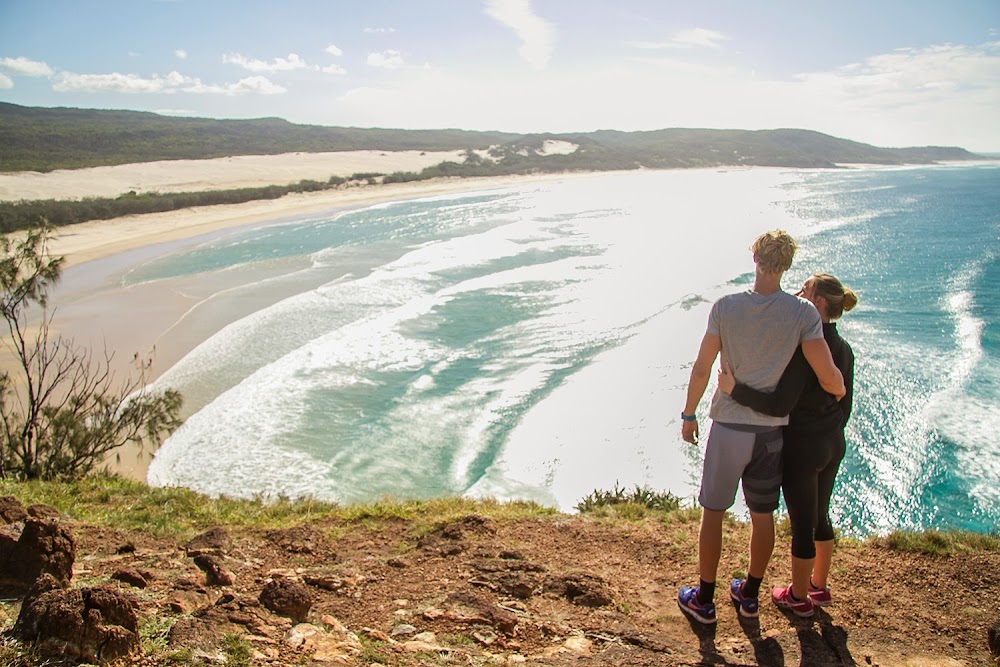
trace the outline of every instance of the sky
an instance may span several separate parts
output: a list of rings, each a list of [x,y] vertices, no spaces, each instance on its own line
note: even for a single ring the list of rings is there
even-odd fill
[[[144,110],[167,115],[219,118],[281,117],[292,122],[334,126],[567,133],[609,129],[632,131],[679,127],[746,129],[802,128],[881,146],[958,146],[977,152],[1000,152],[1000,0],[594,0],[90,0],[0,0],[0,101],[29,106]]]

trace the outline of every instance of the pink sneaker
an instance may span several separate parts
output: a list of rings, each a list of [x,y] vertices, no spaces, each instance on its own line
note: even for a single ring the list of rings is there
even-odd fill
[[[804,618],[813,616],[815,612],[815,607],[812,600],[807,596],[805,599],[797,601],[792,597],[792,588],[790,584],[788,587],[776,587],[772,589],[772,600],[778,607],[792,611],[796,615]]]
[[[812,601],[814,605],[822,607],[828,606],[832,604],[832,597],[829,587],[817,588],[813,586],[811,580],[807,591],[808,598]]]

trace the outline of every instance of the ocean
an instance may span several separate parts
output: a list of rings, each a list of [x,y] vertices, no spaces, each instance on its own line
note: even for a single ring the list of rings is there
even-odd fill
[[[534,501],[568,511],[593,490],[639,484],[695,502],[703,449],[681,442],[679,416],[691,367],[714,299],[752,285],[751,241],[764,229],[787,228],[801,245],[783,285],[792,292],[814,271],[832,272],[860,295],[860,305],[839,323],[857,356],[855,407],[833,505],[834,522],[849,535],[879,534],[895,528],[959,528],[988,533],[1000,529],[1000,242],[1000,164],[979,163],[905,168],[697,170],[596,174],[389,204],[227,231],[147,256],[122,270],[121,285],[214,285],[187,316],[206,309],[227,309],[240,314],[159,377],[156,385],[181,390],[191,415],[156,454],[147,473],[150,484],[183,486],[214,495],[317,498],[344,503],[453,494]],[[707,433],[708,393],[699,410]]]

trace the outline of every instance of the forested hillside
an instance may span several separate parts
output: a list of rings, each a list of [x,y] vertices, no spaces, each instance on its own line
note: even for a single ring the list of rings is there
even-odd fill
[[[810,131],[793,129],[760,130],[668,129],[638,132],[606,130],[584,133],[518,135],[509,133],[457,130],[414,130],[349,128],[294,124],[278,118],[226,120],[169,117],[146,112],[61,108],[39,108],[0,103],[0,171],[40,171],[176,159],[200,159],[226,156],[359,150],[492,150],[506,163],[503,172],[648,168],[670,168],[748,165],[800,167],[831,167],[846,163],[898,164],[970,159],[980,157],[956,147],[881,148]],[[580,147],[569,155],[537,155],[545,139],[569,141]]]

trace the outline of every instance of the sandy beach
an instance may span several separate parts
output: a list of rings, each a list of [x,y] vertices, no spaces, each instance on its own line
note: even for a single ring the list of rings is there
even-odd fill
[[[65,256],[64,280],[52,298],[57,309],[53,329],[93,349],[115,350],[113,369],[118,377],[134,375],[138,368],[134,360],[152,357],[146,378],[150,382],[204,340],[238,317],[241,313],[213,311],[199,319],[187,316],[197,305],[207,300],[218,287],[202,285],[168,292],[157,286],[122,288],[105,280],[111,266],[120,271],[137,251],[242,226],[368,206],[384,202],[503,187],[518,182],[569,177],[565,175],[453,178],[384,185],[362,185],[343,189],[288,195],[280,199],[212,206],[84,223],[60,228],[50,247],[52,254]],[[74,170],[61,170],[45,174],[26,172],[0,174],[0,199],[72,198],[90,196],[113,196],[125,191],[194,191],[292,182],[306,178],[326,180],[331,175],[347,176],[361,172],[416,171],[447,159],[456,159],[457,153],[438,153],[356,151],[340,153],[245,156],[207,160],[168,161]],[[150,456],[136,457],[137,452],[122,452],[119,461],[111,461],[113,469],[130,477],[144,481]]]
[[[332,153],[294,153],[278,155],[240,156],[203,160],[163,161],[50,172],[0,172],[0,200],[73,199],[88,197],[114,197],[126,192],[165,192],[202,191],[286,184],[308,179],[325,181],[331,176],[347,177],[355,173],[415,171],[449,160],[461,160],[462,151],[422,152],[349,151]],[[361,207],[381,202],[423,197],[454,192],[499,187],[518,180],[548,178],[553,176],[516,176],[497,178],[452,178],[374,186],[364,185],[328,191],[288,195],[280,199],[213,206],[84,223],[61,228],[51,251],[65,257],[67,267],[140,247],[195,236],[226,228],[344,208]]]

